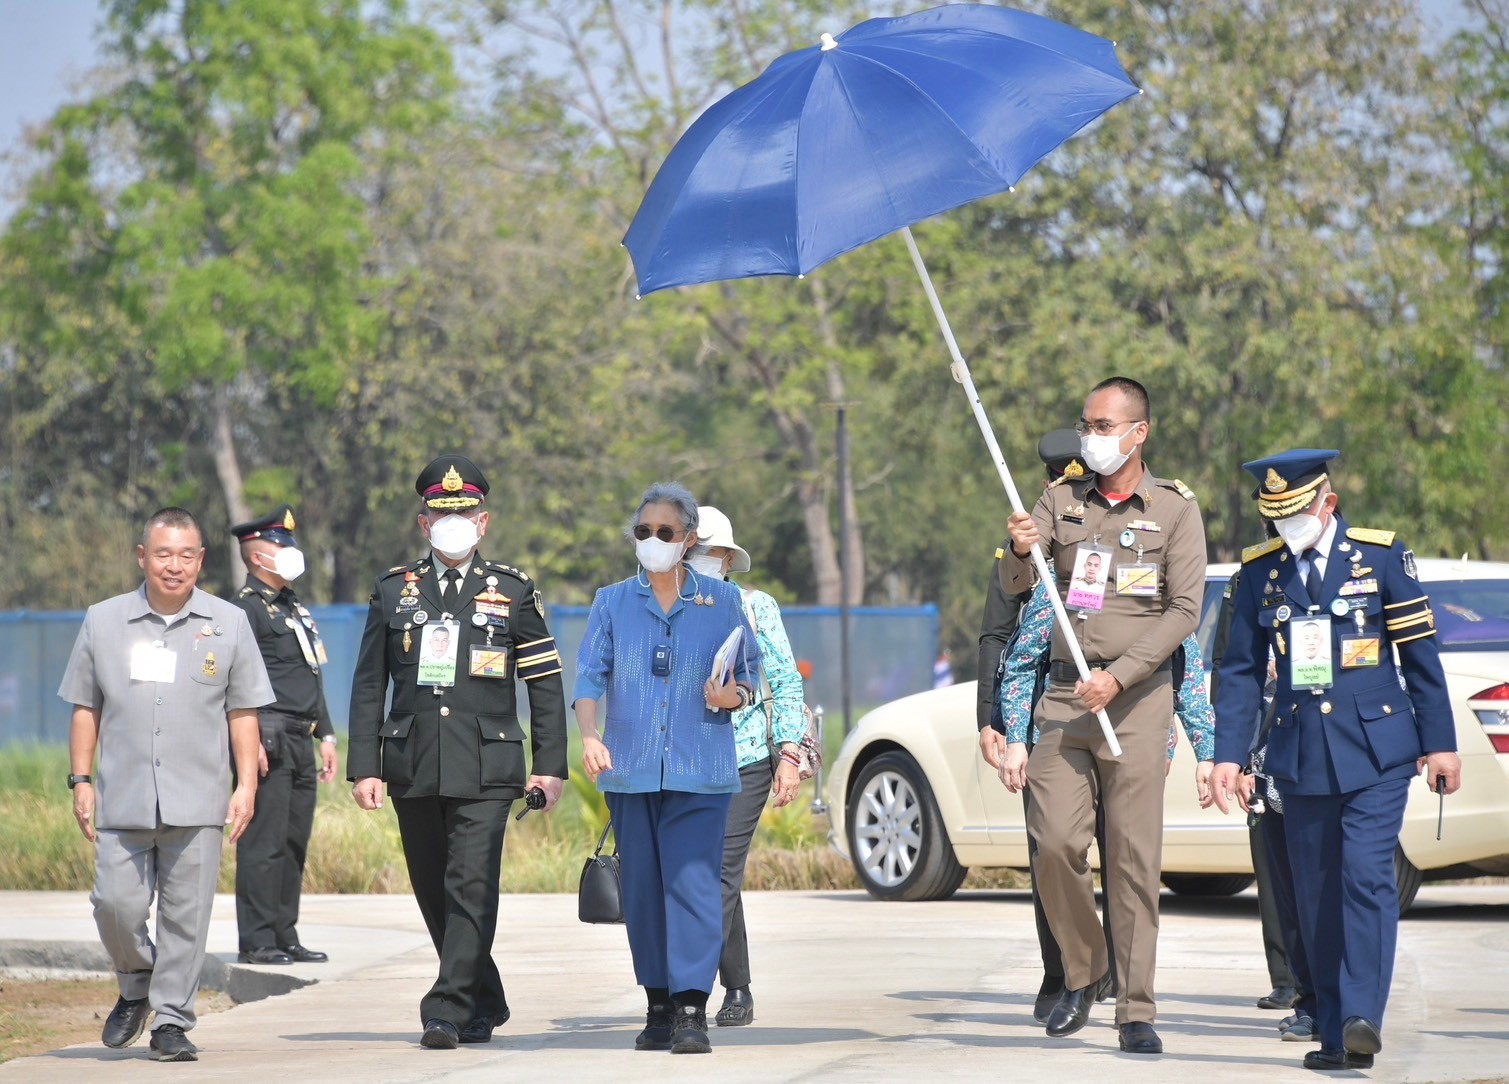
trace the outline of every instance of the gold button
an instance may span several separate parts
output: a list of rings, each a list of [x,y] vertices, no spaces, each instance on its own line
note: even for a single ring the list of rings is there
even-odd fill
[[[440,714],[443,718],[449,716],[450,712],[450,708],[447,706],[442,706],[440,709]]]
[[[1392,711],[1391,706],[1385,704],[1383,707],[1383,711],[1385,715],[1389,715]]]
[[[1322,714],[1330,714],[1332,711],[1332,704],[1328,701],[1321,704],[1321,709]]]

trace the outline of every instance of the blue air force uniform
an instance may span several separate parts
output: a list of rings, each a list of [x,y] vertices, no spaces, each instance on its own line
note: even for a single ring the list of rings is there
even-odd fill
[[[1259,713],[1270,652],[1277,666],[1277,698],[1265,765],[1285,800],[1285,826],[1304,945],[1313,971],[1323,1051],[1364,1050],[1371,1042],[1343,1044],[1343,1027],[1355,1016],[1380,1028],[1392,977],[1398,914],[1393,858],[1410,784],[1423,754],[1456,750],[1455,733],[1429,600],[1416,575],[1413,556],[1387,531],[1350,527],[1335,513],[1314,545],[1295,555],[1281,537],[1246,549],[1215,706],[1217,762],[1245,763]],[[1339,452],[1303,449],[1243,465],[1259,479],[1259,511],[1278,525],[1312,512],[1323,497],[1327,464]]]

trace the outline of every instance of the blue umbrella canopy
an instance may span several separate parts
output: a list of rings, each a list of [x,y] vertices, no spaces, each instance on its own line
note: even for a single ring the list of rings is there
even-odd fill
[[[624,239],[634,263],[641,295],[674,286],[744,277],[804,274],[839,255],[915,222],[1010,187],[1043,156],[1117,103],[1140,92],[1125,75],[1111,41],[1040,16],[1000,7],[958,4],[896,18],[876,18],[776,60],[760,76],[711,105],[679,140],[656,175]]]

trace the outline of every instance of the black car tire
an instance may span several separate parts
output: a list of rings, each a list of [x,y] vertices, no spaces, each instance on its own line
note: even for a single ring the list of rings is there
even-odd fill
[[[1403,915],[1410,907],[1414,901],[1423,881],[1423,872],[1413,864],[1405,854],[1401,846],[1396,843],[1394,858],[1395,875],[1398,898],[1399,914]]]
[[[1165,886],[1178,895],[1197,897],[1219,897],[1239,894],[1254,883],[1255,877],[1249,874],[1211,875],[1164,873],[1161,879]]]
[[[905,752],[891,751],[872,759],[859,771],[847,801],[847,831],[851,860],[862,885],[871,895],[883,900],[922,901],[946,899],[955,893],[968,871],[957,862],[933,793],[917,763]]]

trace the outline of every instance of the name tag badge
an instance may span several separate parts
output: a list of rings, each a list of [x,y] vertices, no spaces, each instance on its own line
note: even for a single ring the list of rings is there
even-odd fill
[[[1118,595],[1137,597],[1157,597],[1159,590],[1159,566],[1150,564],[1120,565],[1116,571],[1116,591]]]
[[[474,677],[489,678],[509,678],[508,647],[494,647],[477,645],[470,648],[469,674]]]
[[[161,641],[137,643],[131,651],[130,680],[137,681],[163,683],[173,683],[175,679],[176,663],[176,652],[166,648]]]
[[[1374,667],[1379,666],[1380,641],[1378,637],[1343,637],[1341,643],[1343,657],[1341,665],[1343,669]]]
[[[1289,656],[1292,688],[1297,690],[1330,688],[1334,683],[1332,651],[1331,620],[1328,616],[1311,616],[1292,620],[1291,625],[1292,651]]]
[[[457,664],[457,644],[459,637],[459,624],[452,621],[441,620],[425,624],[422,628],[418,672],[416,683],[422,686],[454,686]]]
[[[328,664],[328,656],[325,647],[321,638],[316,635],[314,642],[314,647],[317,663],[322,666]]]
[[[1091,546],[1081,546],[1078,550],[1065,602],[1067,606],[1096,613],[1103,609],[1108,575],[1112,565],[1112,552],[1108,549]]]
[[[305,663],[311,667],[317,669],[320,661],[317,657],[313,644],[306,630],[300,622],[290,622],[291,627],[298,641]]]
[[[1337,592],[1340,597],[1371,594],[1377,594],[1379,590],[1377,579],[1352,580],[1343,584]]]

